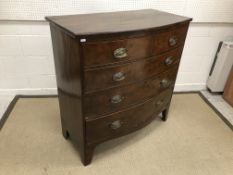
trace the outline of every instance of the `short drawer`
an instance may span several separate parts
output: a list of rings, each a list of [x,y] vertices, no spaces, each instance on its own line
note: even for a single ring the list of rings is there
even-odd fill
[[[144,81],[139,82],[128,85],[97,92],[84,95],[83,101],[84,109],[84,113],[86,117],[91,118],[97,118],[101,115],[110,113],[118,111],[128,107],[146,100],[154,96],[167,89],[173,89],[177,72],[178,65],[176,65],[168,71],[160,74],[160,75],[151,78]]]
[[[101,89],[122,85],[141,80],[148,78],[165,71],[169,68],[178,63],[180,59],[182,51],[182,46],[171,51],[159,56],[150,57],[150,58],[115,66],[110,66],[103,68],[91,69],[84,71],[84,87],[86,92]]]
[[[186,24],[178,27],[172,28],[168,30],[165,30],[155,34],[154,39],[153,48],[153,52],[152,54],[154,55],[163,53],[172,49],[180,46],[184,44],[186,36],[187,31],[188,29],[188,25]]]
[[[115,113],[111,115],[104,116],[101,118],[94,120],[87,120],[86,123],[86,135],[87,143],[91,144],[92,143],[97,143],[108,139],[127,134],[140,128],[141,128],[152,121],[158,114],[164,110],[169,103],[171,98],[172,92],[172,90],[166,90],[159,95],[154,98],[147,101],[139,105],[134,106],[123,111]]]
[[[86,42],[82,43],[82,50],[84,62],[84,67],[92,67],[112,64],[122,62],[126,62],[131,60],[140,59],[151,56],[160,54],[173,48],[183,45],[188,28],[188,24],[182,24],[184,25],[175,26],[171,28],[163,29],[149,33],[151,34],[145,33],[145,36],[124,39],[118,40],[113,40],[101,41]],[[130,33],[129,36],[130,37]]]
[[[146,36],[144,37],[132,38],[128,39],[111,41],[104,41],[88,43],[84,43],[83,45],[83,49],[84,65],[87,66],[94,66],[103,65],[120,62],[135,59],[147,57],[151,55],[151,51],[152,47],[153,39],[151,36]]]

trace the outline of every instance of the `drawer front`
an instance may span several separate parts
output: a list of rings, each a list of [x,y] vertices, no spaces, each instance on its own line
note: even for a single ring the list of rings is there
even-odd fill
[[[155,34],[154,39],[153,50],[153,54],[158,54],[163,53],[173,48],[179,47],[179,46],[184,44],[186,36],[187,31],[188,29],[188,25],[186,24],[187,25],[182,25],[176,28],[168,30],[165,30],[159,33]]]
[[[141,128],[152,121],[158,114],[164,110],[169,103],[171,98],[172,92],[172,90],[166,90],[159,95],[154,98],[149,100],[144,103],[130,108],[124,111],[118,112],[114,114],[105,116],[103,118],[95,119],[97,120],[86,121],[86,135],[87,143],[96,143],[126,134]]]
[[[117,40],[104,41],[86,42],[82,43],[82,50],[84,61],[85,67],[106,65],[115,63],[128,61],[130,60],[141,59],[155,55],[157,55],[169,50],[170,49],[177,47],[183,44],[185,39],[186,33],[188,28],[188,24],[184,24],[179,26],[174,27],[164,30],[155,31],[154,34],[150,34],[146,36]]]
[[[152,40],[153,38],[149,36],[145,36],[147,37],[141,37],[122,40],[112,41],[96,42],[83,44],[83,48],[84,64],[86,66],[101,65],[105,65],[107,64],[120,62],[129,60],[134,59],[147,57],[151,55],[152,44]]]
[[[162,55],[156,57],[152,57],[147,59],[142,60],[115,66],[109,66],[105,68],[92,69],[84,72],[84,87],[86,92],[95,90],[102,89],[109,87],[117,86],[141,80],[143,80],[146,78],[151,77],[162,72],[166,71],[168,68],[173,66],[173,65],[178,63],[180,59],[182,51],[182,47],[173,50]]]
[[[121,110],[130,106],[141,102],[154,96],[158,94],[166,89],[173,89],[177,72],[178,64],[168,71],[150,79],[136,83],[107,90],[89,94],[84,96],[84,101],[83,99],[84,105],[84,112],[85,116],[91,119],[96,118],[103,114],[107,114],[113,112]]]

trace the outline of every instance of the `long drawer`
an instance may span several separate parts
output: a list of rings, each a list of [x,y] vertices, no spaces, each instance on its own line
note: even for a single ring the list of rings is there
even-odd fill
[[[188,26],[188,24],[183,24],[175,27],[160,31],[140,37],[137,37],[119,40],[98,41],[90,42],[86,42],[82,43],[82,50],[84,61],[84,66],[87,67],[93,66],[106,65],[119,62],[146,58],[144,57],[149,57],[153,55],[157,55],[176,47],[183,45],[185,38]]]
[[[90,69],[85,71],[84,74],[84,87],[86,92],[101,89],[108,87],[119,86],[119,85],[128,84],[128,83],[146,79],[146,78],[151,77],[155,75],[165,71],[170,67],[171,67],[179,62],[182,52],[182,46],[171,51],[156,57],[156,56],[150,58],[124,64],[120,65],[104,67],[105,68]]]
[[[139,105],[134,106],[126,110],[109,115],[103,117],[95,120],[87,120],[86,123],[86,135],[87,143],[91,144],[92,143],[100,142],[106,140],[129,133],[138,129],[151,122],[150,121],[166,108],[170,101],[172,93],[172,90],[168,89],[157,96]]]
[[[173,89],[177,72],[178,66],[177,64],[170,69],[166,72],[160,74],[160,75],[147,80],[120,87],[114,88],[107,90],[89,94],[84,96],[83,103],[85,109],[89,109],[84,111],[85,116],[91,119],[96,118],[103,114],[107,114],[113,112],[126,108],[134,104],[137,104],[158,94],[166,89]]]

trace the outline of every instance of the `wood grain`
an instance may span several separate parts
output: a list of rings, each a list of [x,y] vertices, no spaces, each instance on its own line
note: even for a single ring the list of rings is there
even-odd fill
[[[188,28],[188,24],[184,24],[180,25],[174,26],[166,30],[158,31],[154,34],[152,33],[142,37],[137,37],[125,39],[120,40],[112,39],[106,41],[102,41],[102,38],[98,39],[94,42],[87,42],[81,43],[83,49],[84,63],[86,67],[90,67],[102,65],[107,65],[115,63],[131,61],[132,60],[143,59],[143,58],[161,54],[169,50],[183,45]],[[119,48],[125,48],[127,51],[127,56],[123,58],[119,59],[114,57],[114,51]],[[169,41],[173,36],[176,40],[176,44],[170,45]]]
[[[139,31],[145,31],[158,29],[162,27],[184,22],[188,22],[192,20],[191,18],[184,17],[156,10],[148,9],[138,10],[105,13],[88,14],[78,15],[56,16],[46,17],[47,20],[55,24],[60,27],[62,27],[65,31],[69,32],[71,36],[87,37],[87,38],[91,35],[105,35],[111,34],[132,32]]]
[[[93,69],[89,69],[84,71],[84,86],[85,92],[94,91],[99,89],[103,89],[107,87],[113,87],[122,85],[126,84],[143,80],[156,75],[160,73],[165,71],[174,65],[179,63],[179,61],[181,57],[183,47],[179,47],[179,48],[169,51],[162,55],[151,57],[146,59],[142,59],[137,61],[121,64],[109,66]],[[125,78],[121,81],[114,81],[113,76],[118,73],[122,73]],[[168,59],[172,61],[170,63],[166,63]]]
[[[85,145],[85,140],[84,136],[85,128],[81,105],[82,101],[81,72],[81,64],[79,47],[79,43],[72,38],[68,35],[52,24],[50,24],[51,33],[52,37],[55,66],[56,75],[58,90],[58,94],[61,117],[62,131],[63,136],[67,139],[69,137],[71,138],[73,143],[77,147],[80,152],[82,159],[83,163],[85,163],[89,157],[85,155],[85,151],[87,148]],[[76,125],[73,124],[76,123]]]
[[[169,89],[161,93],[154,98],[147,101],[141,104],[132,107],[123,111],[114,113],[110,115],[104,116],[101,118],[93,120],[87,121],[86,125],[86,129],[87,139],[88,144],[99,143],[115,137],[121,136],[127,134],[131,132],[139,129],[151,122],[157,115],[165,109],[168,104],[172,94],[172,90]],[[112,129],[110,126],[113,122],[119,120],[121,124],[121,126],[117,129]]]
[[[150,36],[146,36],[144,37],[132,38],[128,39],[120,40],[101,41],[102,39],[89,43],[82,43],[84,62],[85,66],[95,66],[108,64],[127,61],[130,60],[141,58],[148,57],[151,55],[152,51],[152,43],[153,38]],[[114,57],[113,53],[113,51],[119,48],[126,48],[127,50],[127,57],[119,59]]]
[[[100,116],[103,114],[114,112],[128,107],[134,104],[140,103],[141,102],[147,99],[157,95],[163,91],[168,88],[173,89],[174,84],[177,73],[178,65],[174,65],[171,69],[167,71],[149,79],[139,82],[119,87],[107,89],[103,91],[100,91],[86,95],[85,96],[83,100],[83,104],[85,109],[89,109],[84,111],[86,117],[90,119],[101,117]],[[115,104],[111,102],[111,98],[115,96],[115,95],[119,95],[124,99],[119,103]],[[165,79],[169,81],[169,83],[168,87],[164,87],[160,85],[163,79]]]

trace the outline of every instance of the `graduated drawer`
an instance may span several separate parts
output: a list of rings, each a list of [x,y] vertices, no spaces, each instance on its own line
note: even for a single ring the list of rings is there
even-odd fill
[[[169,68],[178,63],[180,59],[182,51],[182,46],[171,51],[159,56],[155,57],[150,57],[150,58],[123,64],[122,65],[110,66],[102,68],[92,69],[86,70],[84,73],[84,87],[86,92],[111,87],[122,85],[141,80],[148,78],[165,71]]]
[[[170,101],[172,93],[172,90],[168,89],[157,96],[138,105],[136,105],[125,110],[109,115],[104,116],[95,120],[87,120],[86,123],[86,138],[88,143],[93,143],[102,141],[129,133],[143,127],[144,126],[152,121],[158,114],[164,110]]]
[[[98,41],[86,42],[82,43],[82,50],[84,61],[84,67],[106,65],[124,61],[139,59],[152,56],[157,55],[183,44],[184,42],[188,26],[186,23],[182,25],[173,27],[153,32],[142,37],[137,37],[118,40],[114,39],[105,41]],[[130,38],[130,33],[129,36]]]
[[[158,94],[166,89],[173,89],[177,72],[178,64],[168,71],[161,74],[157,76],[140,82],[134,83],[128,85],[110,89],[103,91],[87,94],[84,96],[83,101],[84,109],[84,113],[86,117],[91,118],[97,118],[101,115],[106,114],[120,110],[121,110],[135,104],[140,103]]]

